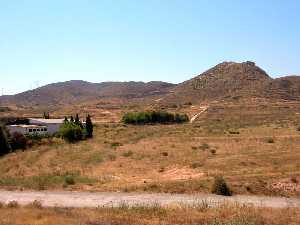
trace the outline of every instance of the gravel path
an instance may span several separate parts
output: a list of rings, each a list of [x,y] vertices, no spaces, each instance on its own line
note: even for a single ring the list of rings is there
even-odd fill
[[[230,197],[226,197],[208,194],[191,195],[183,194],[157,194],[131,193],[127,193],[81,192],[51,191],[0,191],[0,202],[7,203],[11,201],[17,201],[19,204],[24,205],[28,204],[36,200],[41,202],[43,206],[48,207],[58,206],[59,207],[94,207],[117,206],[124,204],[124,203],[131,206],[138,205],[149,205],[158,204],[164,206],[171,204],[180,204],[193,205],[204,202],[211,206],[215,206],[225,202],[252,205],[258,207],[270,207],[275,208],[296,207],[300,207],[300,198],[287,198],[275,197],[253,196],[247,196],[237,195]]]
[[[201,106],[203,107],[199,107],[200,111],[201,112],[199,112],[193,116],[190,120],[190,123],[192,123],[203,113],[208,109],[208,106]]]

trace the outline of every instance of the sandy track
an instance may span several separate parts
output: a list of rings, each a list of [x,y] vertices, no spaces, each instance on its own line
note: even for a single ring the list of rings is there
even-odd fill
[[[48,207],[104,207],[119,206],[125,203],[126,204],[131,206],[138,205],[149,205],[158,204],[164,206],[172,204],[180,204],[193,205],[204,201],[211,206],[215,206],[224,202],[251,205],[258,207],[287,208],[285,207],[300,207],[300,198],[287,198],[275,197],[253,196],[246,196],[238,195],[231,197],[226,197],[207,194],[192,195],[182,194],[155,194],[133,193],[106,193],[102,192],[98,193],[86,192],[47,191],[0,191],[0,202],[7,203],[11,201],[17,201],[19,204],[24,205],[28,204],[36,200],[41,202],[43,206]]]
[[[200,112],[199,112],[193,116],[190,120],[190,123],[192,123],[203,113],[208,109],[208,106],[203,106],[199,107],[200,110]]]

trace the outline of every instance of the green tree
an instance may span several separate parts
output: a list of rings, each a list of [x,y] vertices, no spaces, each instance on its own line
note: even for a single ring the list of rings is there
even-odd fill
[[[68,123],[69,121],[67,117],[65,117],[64,120],[64,124]]]
[[[10,144],[9,143],[6,129],[2,126],[0,124],[0,156],[2,156],[10,152],[11,150]]]
[[[74,121],[74,119],[72,115],[70,118],[70,122],[73,123]]]
[[[78,114],[77,113],[75,119],[74,123],[79,126],[83,129],[83,126],[81,122]]]
[[[93,137],[93,123],[92,123],[90,115],[88,115],[86,119],[86,125],[87,137],[89,138]]]
[[[43,118],[46,119],[50,119],[50,115],[48,111],[48,113],[44,112],[43,114]]]
[[[83,131],[81,127],[73,122],[68,122],[70,123],[64,123],[60,128],[59,132],[62,138],[69,142],[75,142],[81,140],[82,140],[83,135]]]

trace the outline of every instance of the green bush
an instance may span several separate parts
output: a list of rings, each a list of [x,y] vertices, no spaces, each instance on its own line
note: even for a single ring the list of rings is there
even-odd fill
[[[59,132],[61,137],[67,141],[70,142],[75,142],[81,140],[82,140],[83,136],[83,129],[78,125],[77,125],[73,122],[65,122],[60,128]]]
[[[122,144],[122,143],[117,142],[113,142],[112,144],[111,142],[111,146],[112,148],[116,148],[123,145]]]
[[[8,107],[2,106],[0,106],[0,112],[8,112],[12,110]]]
[[[69,175],[67,175],[64,179],[64,183],[67,185],[74,185],[75,184],[75,180],[73,176]]]
[[[210,148],[209,144],[205,143],[204,143],[200,145],[199,148],[204,151],[205,150],[209,149]]]
[[[125,157],[129,157],[133,155],[133,152],[130,150],[125,152],[121,155]]]
[[[126,113],[123,117],[122,121],[125,123],[130,124],[144,124],[163,123],[181,123],[188,122],[189,120],[188,116],[185,114],[177,114],[170,113],[163,111],[150,111],[148,112],[132,112]]]
[[[212,186],[212,193],[219,195],[227,196],[231,196],[232,194],[232,193],[229,187],[226,182],[222,176],[217,176],[216,178],[215,176],[214,182]]]

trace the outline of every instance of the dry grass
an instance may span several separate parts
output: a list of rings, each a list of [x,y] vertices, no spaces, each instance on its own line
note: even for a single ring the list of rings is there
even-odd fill
[[[139,225],[153,225],[157,224],[172,225],[197,225],[259,225],[296,225],[300,223],[300,208],[280,209],[256,208],[236,205],[224,205],[217,208],[209,208],[205,203],[201,203],[193,207],[189,207],[177,205],[164,208],[155,205],[150,207],[140,206],[131,207],[124,205],[117,208],[80,209],[52,208],[42,208],[38,202],[25,207],[8,207],[3,205],[0,208],[0,225],[31,225],[35,224],[42,225],[118,225],[122,224]]]
[[[131,126],[115,123],[98,124],[93,139],[75,144],[68,144],[59,139],[55,139],[48,145],[36,146],[27,151],[10,154],[0,159],[0,187],[10,189],[56,189],[114,191],[137,191],[186,193],[203,192],[209,192],[214,176],[222,174],[234,193],[294,196],[300,196],[300,134],[297,128],[300,123],[299,115],[294,112],[300,109],[298,105],[288,104],[284,105],[278,104],[272,108],[265,105],[253,106],[255,105],[239,106],[229,103],[225,105],[213,105],[200,117],[198,122],[194,124],[141,126]],[[64,185],[65,176],[74,176],[75,185]]]

